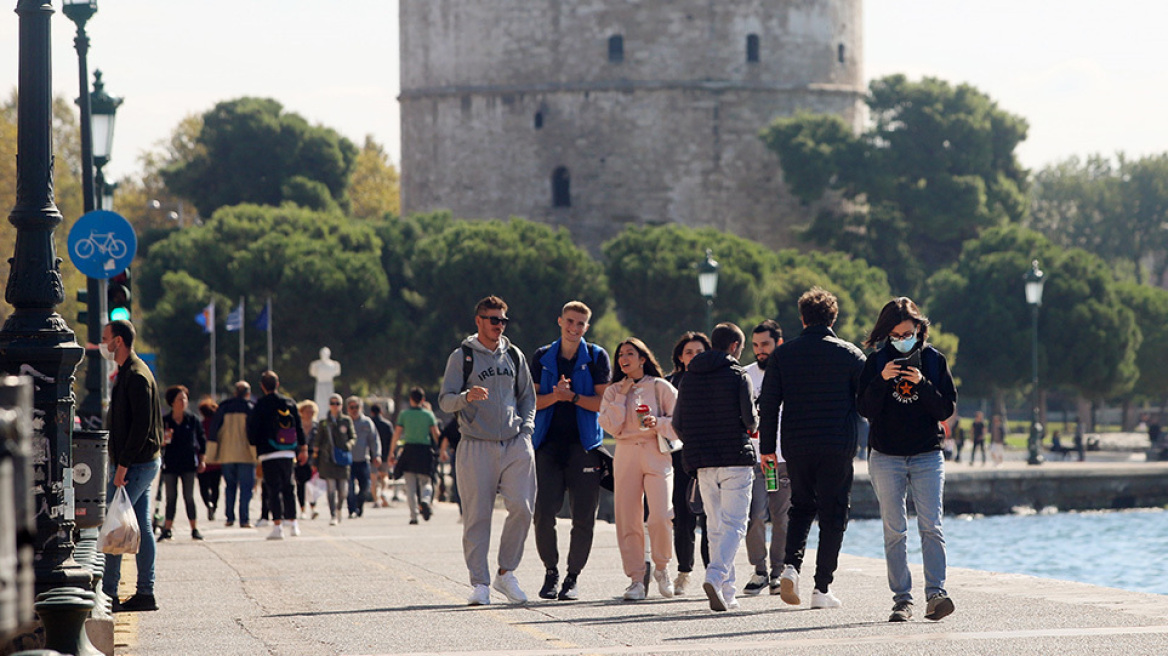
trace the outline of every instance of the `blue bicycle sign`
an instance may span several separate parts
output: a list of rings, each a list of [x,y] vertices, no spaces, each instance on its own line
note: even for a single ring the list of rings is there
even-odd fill
[[[136,254],[137,240],[134,230],[125,218],[113,211],[99,210],[84,214],[70,230],[67,243],[68,253],[76,268],[90,278],[109,279],[119,274],[128,267]]]

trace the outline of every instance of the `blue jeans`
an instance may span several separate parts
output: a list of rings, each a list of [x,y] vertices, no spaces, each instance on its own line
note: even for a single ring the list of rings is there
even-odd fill
[[[132,503],[141,534],[139,550],[136,555],[137,575],[136,593],[146,595],[154,595],[156,545],[152,526],[151,501],[151,486],[160,469],[161,458],[149,462],[132,465],[126,470],[125,487]],[[105,554],[105,562],[102,584],[103,592],[111,598],[116,598],[120,575],[122,555]],[[113,482],[117,467],[111,462],[111,474],[107,489],[107,500],[112,502],[116,489]]]
[[[255,481],[255,463],[223,463],[222,472],[226,485],[226,493],[225,514],[227,522],[234,522],[236,518],[235,504],[238,487],[239,503],[239,521],[241,526],[250,523],[249,512],[249,506],[253,493]]]
[[[884,545],[889,583],[895,602],[912,601],[912,583],[907,561],[907,522],[906,497],[911,491],[921,541],[926,597],[945,592],[946,564],[945,544],[942,531],[944,472],[943,452],[935,451],[909,456],[890,456],[874,450],[869,455],[869,475],[879,503],[883,523]]]
[[[354,461],[350,467],[350,483],[347,504],[349,512],[358,516],[363,515],[363,509],[371,489],[370,466],[369,461]]]

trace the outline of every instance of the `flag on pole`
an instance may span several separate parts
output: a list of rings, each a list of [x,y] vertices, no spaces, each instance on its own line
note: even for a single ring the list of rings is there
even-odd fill
[[[261,312],[253,324],[258,330],[263,330],[265,331],[269,329],[270,317],[270,298],[262,308]]]
[[[231,332],[240,331],[243,326],[243,305],[242,302],[238,306],[227,315],[225,322],[225,330]]]
[[[195,322],[203,328],[205,334],[210,334],[214,332],[215,326],[215,305],[213,301],[207,306],[194,318]]]

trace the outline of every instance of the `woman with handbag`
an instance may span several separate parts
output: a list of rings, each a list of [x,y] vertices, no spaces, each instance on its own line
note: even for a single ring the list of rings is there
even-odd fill
[[[329,398],[329,412],[319,423],[312,442],[313,454],[320,478],[326,481],[328,488],[327,498],[331,517],[329,525],[334,526],[340,523],[343,512],[343,503],[347,500],[352,450],[356,441],[355,427],[351,418],[341,411],[342,397],[338,394],[332,394]]]
[[[696,499],[695,505],[700,506],[700,493],[697,489],[697,480],[686,472],[680,450],[672,454],[674,476],[672,497],[674,510],[673,528],[674,534],[673,540],[678,572],[674,584],[674,595],[685,595],[693,568],[697,527],[702,527],[700,553],[704,568],[709,562],[709,543],[705,525],[705,516],[691,507],[691,499]],[[679,388],[689,362],[697,355],[711,349],[708,337],[704,333],[690,331],[683,333],[675,345],[672,357],[674,369],[666,379],[675,388]]]
[[[623,596],[625,600],[643,600],[646,596],[645,573],[644,504],[648,505],[648,530],[654,571],[652,575],[662,596],[668,598],[673,596],[674,588],[666,570],[672,557],[672,452],[680,443],[672,428],[671,419],[677,395],[676,389],[662,378],[659,365],[648,347],[640,339],[628,338],[619,345],[617,351],[618,368],[602,399],[599,420],[602,427],[616,438],[617,447],[614,462],[614,512],[623,567],[631,582]]]

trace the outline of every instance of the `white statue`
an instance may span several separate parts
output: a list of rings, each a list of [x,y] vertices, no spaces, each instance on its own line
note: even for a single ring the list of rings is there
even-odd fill
[[[327,346],[319,351],[320,359],[310,363],[309,373],[316,381],[314,399],[320,411],[320,417],[327,411],[330,396],[334,393],[334,379],[341,374],[341,366],[339,362],[331,359],[331,351]]]

